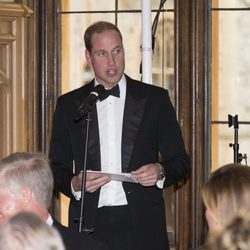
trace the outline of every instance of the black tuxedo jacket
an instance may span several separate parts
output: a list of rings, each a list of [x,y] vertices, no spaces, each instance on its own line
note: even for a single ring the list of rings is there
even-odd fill
[[[71,229],[64,226],[54,219],[53,220],[53,226],[57,229],[61,236],[63,240],[65,246],[65,250],[109,250],[109,249],[105,244],[105,243],[98,240],[89,235],[82,233],[76,232]]]
[[[188,173],[190,166],[190,160],[185,149],[180,128],[176,119],[176,115],[167,91],[161,88],[134,80],[126,76],[127,86],[123,121],[122,144],[122,172],[130,172],[137,169],[143,165],[150,163],[160,162],[166,171],[165,187],[181,180]],[[74,121],[77,113],[77,109],[82,102],[89,94],[94,86],[94,81],[78,89],[59,97],[57,103],[54,115],[52,135],[50,151],[50,157],[55,180],[56,188],[71,198],[70,207],[70,221],[79,214],[79,202],[72,196],[71,187],[71,180],[74,174],[78,174],[83,169],[84,155],[85,130],[86,124],[85,118],[76,124]],[[128,183],[124,182],[123,185],[127,198],[130,211],[138,232],[137,238],[141,238],[141,250],[155,250],[166,249],[167,240],[163,192],[155,186],[151,187],[144,187],[138,184]],[[87,169],[96,170],[100,170],[101,164],[97,112],[95,107],[91,113],[91,120],[89,134],[89,140],[87,154]],[[99,191],[92,193],[85,193],[84,198],[84,217],[85,227],[90,228],[94,228],[95,218],[99,195]]]

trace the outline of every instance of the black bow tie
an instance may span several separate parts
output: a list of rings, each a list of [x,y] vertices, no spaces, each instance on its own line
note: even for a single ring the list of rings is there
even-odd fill
[[[106,90],[106,97],[109,97],[107,96],[112,95],[119,98],[120,96],[120,92],[119,85],[118,84],[113,87],[113,88]]]

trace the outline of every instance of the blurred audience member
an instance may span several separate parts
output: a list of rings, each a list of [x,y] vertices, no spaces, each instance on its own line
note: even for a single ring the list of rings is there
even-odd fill
[[[55,228],[49,226],[49,225],[34,214],[30,213],[19,213],[8,220],[4,223],[0,225],[0,250],[64,250],[65,248],[61,237]]]
[[[204,203],[206,207],[206,219],[209,227],[210,237],[215,233],[220,230],[239,214],[250,214],[250,167],[237,164],[229,164],[220,168],[213,173],[210,178],[204,186],[202,190],[202,196]]]
[[[53,218],[51,216],[48,211],[52,197],[54,184],[52,172],[48,160],[44,155],[35,153],[27,153],[21,152],[19,153],[14,153],[0,161],[0,224],[20,212],[28,212],[35,213],[38,217],[47,222],[48,225],[53,226],[58,230],[62,237],[67,250],[83,249],[86,250],[107,250],[107,246],[103,243],[84,233],[80,233],[73,231],[62,225]]]
[[[245,216],[238,216],[233,219],[233,221],[229,224],[217,235],[209,243],[206,249],[207,250],[249,250],[250,248],[250,218]]]

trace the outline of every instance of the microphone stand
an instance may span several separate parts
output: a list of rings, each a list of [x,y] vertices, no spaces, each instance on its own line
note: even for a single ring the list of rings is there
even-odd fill
[[[234,155],[234,163],[241,163],[242,159],[247,159],[247,155],[246,154],[242,155],[243,154],[239,153],[238,133],[239,126],[238,119],[238,115],[236,115],[233,117],[232,115],[228,115],[228,125],[230,128],[233,124],[234,128],[234,143],[230,143],[229,146],[232,147],[233,147]]]
[[[87,154],[88,146],[89,134],[89,130],[91,119],[91,111],[95,105],[97,101],[107,97],[107,92],[104,87],[103,85],[97,85],[82,104],[80,106],[78,109],[78,113],[73,122],[77,122],[87,115],[86,122],[86,128],[85,135],[86,133],[85,142],[85,146],[84,159],[82,173],[82,181],[81,194],[80,203],[81,201],[80,208],[80,215],[78,219],[77,220],[79,223],[78,231],[81,232],[83,231],[83,225],[84,207],[85,192],[86,184]],[[94,231],[95,230],[91,228],[89,229],[84,229],[85,233],[90,233]]]
[[[84,158],[84,162],[82,172],[82,181],[81,196],[80,203],[81,201],[80,208],[79,224],[78,231],[81,233],[83,230],[83,224],[84,206],[85,191],[86,183],[86,177],[87,155],[87,151],[89,135],[89,126],[91,121],[90,114],[91,116],[91,111],[88,111],[86,121],[86,132],[85,145]],[[88,231],[87,229],[86,231]],[[89,231],[91,231],[90,229]]]

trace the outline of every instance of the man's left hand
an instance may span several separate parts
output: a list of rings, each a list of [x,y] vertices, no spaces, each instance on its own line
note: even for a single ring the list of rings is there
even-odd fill
[[[135,171],[132,171],[131,173],[136,180],[143,186],[154,186],[159,179],[160,177],[160,169],[159,164],[155,163],[150,164],[144,165]]]

